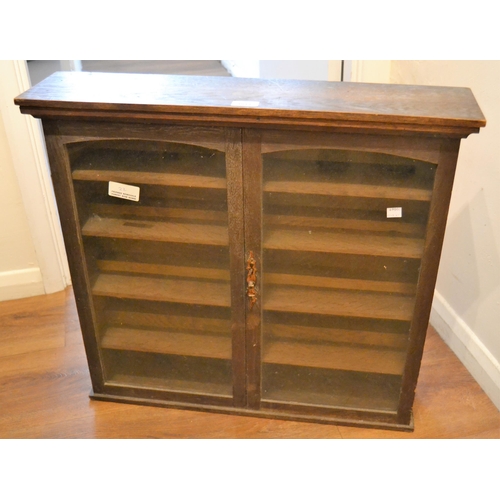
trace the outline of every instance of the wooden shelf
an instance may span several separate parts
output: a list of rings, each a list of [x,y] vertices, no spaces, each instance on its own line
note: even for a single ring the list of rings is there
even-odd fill
[[[429,202],[431,198],[432,190],[402,187],[361,184],[358,183],[350,184],[322,182],[272,181],[264,181],[263,190],[268,193],[283,193],[292,194],[315,195],[337,197],[370,198],[394,200],[408,200],[425,202]]]
[[[400,376],[358,372],[313,369],[293,366],[271,364],[263,366],[264,376],[262,401],[264,408],[267,402],[272,405],[293,402],[300,405],[311,406],[318,405],[357,410],[361,408],[379,411],[396,412],[400,394]]]
[[[102,218],[98,216],[93,216],[88,219],[82,229],[82,234],[86,236],[110,238],[129,239],[163,242],[168,242],[190,244],[196,244],[220,246],[227,246],[229,242],[227,227],[220,226],[177,223],[106,218]]]
[[[419,259],[422,255],[424,243],[423,239],[389,236],[335,233],[331,233],[320,231],[270,229],[265,232],[264,239],[264,248],[270,250],[281,250],[335,253],[355,255],[363,255]]]
[[[349,344],[385,347],[400,350],[406,349],[408,342],[408,335],[373,331],[350,330],[344,329],[316,327],[284,324],[264,322],[264,337],[272,341],[276,340],[281,341],[288,341],[292,340],[306,342],[324,342]]]
[[[378,293],[331,290],[318,290],[302,287],[293,287],[267,286],[263,300],[263,310],[283,312],[328,315],[350,317],[410,321],[413,315],[414,297]]]
[[[169,207],[139,206],[107,204],[101,204],[91,204],[91,212],[101,217],[108,216],[112,218],[128,216],[143,218],[156,218],[165,220],[174,219],[184,219],[190,222],[198,221],[211,222],[227,225],[228,219],[227,211],[194,209]]]
[[[222,359],[231,359],[231,340],[230,336],[225,337],[212,335],[178,332],[111,327],[106,330],[101,341],[101,347],[105,349],[124,350],[198,357]]]
[[[273,285],[305,286],[309,287],[336,289],[341,289],[363,291],[371,291],[412,295],[416,294],[416,285],[411,283],[367,280],[357,279],[334,278],[318,276],[288,274],[264,273],[263,280],[266,284]]]
[[[276,226],[276,229],[289,227],[310,230],[332,229],[367,232],[398,233],[410,236],[422,237],[426,227],[422,224],[399,222],[395,222],[392,220],[381,221],[371,220],[359,220],[352,218],[316,217],[292,215],[264,215],[264,227],[271,226]]]
[[[97,260],[97,265],[100,271],[105,272],[119,272],[139,274],[161,275],[165,276],[191,278],[229,282],[230,278],[230,274],[228,270],[205,268],[176,266],[155,264],[142,263],[126,261],[104,260]]]
[[[285,285],[317,288],[340,289],[362,291],[370,291],[414,295],[416,291],[416,285],[411,283],[378,281],[355,279],[333,278],[316,276],[271,273],[264,273],[263,280],[266,285]],[[98,269],[103,272],[113,272],[139,274],[159,275],[173,277],[220,281],[230,283],[230,270],[199,267],[193,267],[166,265],[114,260],[96,260]]]
[[[168,186],[227,190],[226,178],[222,178],[199,175],[194,175],[171,173],[164,173],[117,170],[90,170],[82,169],[73,171],[72,176],[74,180],[83,181],[106,182],[111,181],[130,184]]]
[[[291,341],[269,341],[264,344],[263,355],[263,362],[266,363],[316,368],[396,375],[401,375],[403,371],[406,355],[405,351],[401,351],[379,348],[357,347],[351,347],[340,345],[309,344]]]
[[[92,289],[93,295],[138,300],[158,301],[223,307],[230,307],[230,289],[229,284],[213,283],[175,279],[168,279],[110,274],[100,274],[97,279]]]
[[[116,373],[110,379],[106,381],[106,386],[122,387],[125,388],[136,387],[142,389],[148,389],[187,394],[212,395],[223,398],[227,398],[228,402],[232,401],[232,388],[230,383],[219,383],[208,380],[184,380],[163,375],[159,377],[135,375],[124,373]]]
[[[200,334],[200,333],[218,336],[218,337],[228,335],[231,330],[231,324],[230,320],[224,319],[189,316],[180,316],[169,314],[161,314],[128,310],[110,309],[105,312],[107,323],[116,326],[137,329],[173,330]]]
[[[230,307],[230,287],[229,282],[186,280],[176,278],[198,278],[219,280],[226,273],[216,270],[153,265],[134,263],[122,263],[110,261],[98,261],[103,271],[108,271],[99,276],[93,288],[93,294],[121,298],[199,304],[226,307]],[[335,289],[327,289],[323,290],[311,287],[297,286],[292,287],[270,285],[265,287],[264,309],[272,311],[359,317],[364,318],[410,321],[413,310],[414,297],[409,296]],[[155,275],[164,273],[170,277],[164,278],[111,274],[111,271],[121,271],[127,264],[130,272],[144,273],[152,270]],[[323,278],[336,283],[336,279]]]

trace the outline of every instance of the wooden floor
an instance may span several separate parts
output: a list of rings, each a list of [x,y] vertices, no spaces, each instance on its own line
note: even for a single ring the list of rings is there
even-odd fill
[[[0,303],[0,438],[405,438],[500,438],[500,414],[472,377],[431,327],[429,330],[415,404],[415,429],[413,433],[375,430],[244,417],[93,401],[88,398],[91,387],[72,290],[68,288],[65,292],[31,298]]]

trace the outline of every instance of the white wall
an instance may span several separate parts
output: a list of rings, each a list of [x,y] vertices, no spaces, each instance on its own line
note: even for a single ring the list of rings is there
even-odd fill
[[[238,77],[255,78],[282,79],[317,80],[330,81],[340,81],[342,61],[314,60],[223,60],[222,63],[232,76]]]
[[[431,317],[431,322],[484,389],[500,410],[500,126],[500,61],[358,61],[358,81],[465,87],[471,88],[487,120],[487,125],[477,134],[472,135],[462,141],[443,250]]]
[[[352,60],[350,61],[344,61],[344,81],[362,82],[371,83],[389,83],[390,79],[391,61],[385,60]]]
[[[19,108],[13,101],[15,97],[28,88],[30,84],[25,61],[0,60],[0,301],[54,292],[64,289],[70,282],[69,273],[62,238],[39,121],[20,113]]]
[[[249,78],[259,78],[260,73],[259,64],[259,60],[222,60],[221,62],[222,64],[232,76],[236,77]]]
[[[319,61],[315,60],[260,60],[260,78],[279,79],[314,80],[319,80],[328,81],[328,61],[322,60]]]
[[[4,122],[0,113],[0,300],[12,299],[44,293],[40,271],[30,230],[19,186],[15,172],[10,148],[5,131]]]

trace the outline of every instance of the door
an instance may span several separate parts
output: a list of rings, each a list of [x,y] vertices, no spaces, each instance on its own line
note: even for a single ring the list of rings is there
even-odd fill
[[[245,396],[243,328],[244,286],[240,134],[238,130],[152,126],[86,125],[61,124],[57,136],[49,135],[48,146],[51,162],[62,175],[55,175],[56,189],[60,196],[60,210],[63,215],[69,207],[63,198],[66,191],[74,191],[77,226],[74,238],[67,227],[66,234],[72,256],[70,263],[76,277],[75,290],[83,323],[91,324],[85,333],[90,365],[94,367],[94,391],[121,395],[220,405],[243,405]]]
[[[338,410],[379,412],[395,415],[399,407],[403,376],[407,360],[409,339],[436,165],[418,158],[422,155],[416,144],[395,138],[377,139],[361,136],[274,132],[247,132],[244,151],[245,199],[255,206],[246,223],[246,256],[255,260],[257,299],[250,293],[246,300],[249,330],[248,351],[253,354],[249,364],[249,404],[255,408],[301,412]]]

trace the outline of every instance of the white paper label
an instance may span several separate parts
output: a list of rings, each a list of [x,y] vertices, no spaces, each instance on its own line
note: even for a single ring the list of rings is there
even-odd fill
[[[136,186],[128,185],[110,181],[108,189],[108,195],[114,197],[125,199],[133,201],[139,201],[140,188]]]
[[[231,106],[240,107],[258,107],[259,105],[259,101],[258,101],[237,100],[233,101],[232,100]]]
[[[401,218],[402,216],[402,207],[390,207],[392,208],[387,208],[387,218]]]

